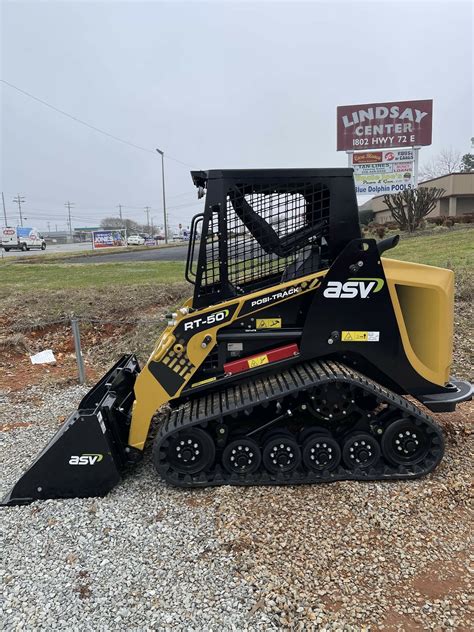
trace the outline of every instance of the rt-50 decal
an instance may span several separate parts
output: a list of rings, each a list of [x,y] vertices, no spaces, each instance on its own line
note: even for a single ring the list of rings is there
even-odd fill
[[[225,320],[229,315],[229,309],[225,309],[220,311],[211,313],[201,318],[197,318],[193,320],[188,321],[184,323],[184,331],[192,330],[196,330],[202,327],[207,327],[216,324]]]
[[[373,293],[379,292],[384,287],[384,280],[380,278],[350,278],[347,282],[333,281],[329,281],[323,293],[325,298],[360,298],[364,299],[369,297]]]

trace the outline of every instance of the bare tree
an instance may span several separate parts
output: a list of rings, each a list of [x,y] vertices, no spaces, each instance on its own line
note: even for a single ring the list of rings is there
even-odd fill
[[[437,201],[442,197],[445,192],[443,188],[427,187],[421,187],[416,189],[408,189],[393,195],[384,195],[384,203],[391,212],[393,219],[399,226],[401,230],[412,232],[418,228],[423,218],[433,211],[436,206]]]
[[[420,181],[424,181],[452,173],[460,171],[462,166],[462,156],[460,151],[450,148],[448,149],[444,149],[428,163],[422,166],[419,171],[419,177]]]
[[[124,220],[118,217],[107,217],[101,220],[101,227],[113,229],[114,228],[126,228],[128,232],[138,232],[143,230],[143,227],[135,221],[126,219]]]

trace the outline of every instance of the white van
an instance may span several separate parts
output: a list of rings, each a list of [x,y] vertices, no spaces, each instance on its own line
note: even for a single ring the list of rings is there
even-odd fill
[[[36,228],[18,226],[16,227],[6,227],[1,230],[1,240],[0,245],[7,251],[14,249],[25,251],[35,248],[45,250],[46,246],[46,242],[45,241]]]

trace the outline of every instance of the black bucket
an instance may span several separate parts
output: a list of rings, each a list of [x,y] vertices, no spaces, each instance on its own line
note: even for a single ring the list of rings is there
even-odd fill
[[[126,355],[91,389],[82,400],[77,411],[70,415],[53,438],[2,501],[1,505],[16,505],[47,499],[103,496],[118,483],[127,467],[139,460],[142,452],[127,445],[131,409],[134,399],[133,389],[136,377],[140,370],[135,355]]]

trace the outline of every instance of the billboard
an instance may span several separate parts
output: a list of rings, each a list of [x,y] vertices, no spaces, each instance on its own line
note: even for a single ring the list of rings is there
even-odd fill
[[[395,147],[404,147],[430,145],[432,141],[432,100],[419,100],[415,101],[399,101],[357,105],[337,106],[337,151],[351,151],[361,149],[381,149]]]
[[[126,244],[125,230],[103,230],[99,231],[93,231],[92,236],[93,248],[105,248],[125,246]]]
[[[414,150],[401,150],[353,153],[351,157],[357,195],[374,195],[386,193],[396,193],[413,187]]]

